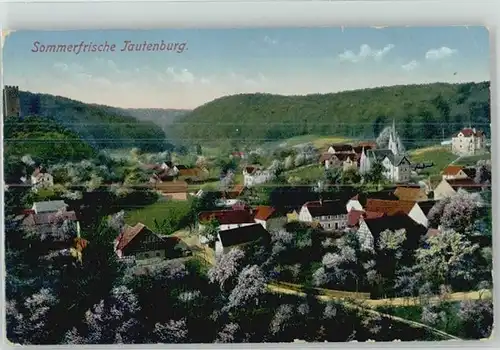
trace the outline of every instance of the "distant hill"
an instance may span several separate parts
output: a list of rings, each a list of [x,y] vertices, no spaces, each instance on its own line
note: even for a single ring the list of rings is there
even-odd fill
[[[145,108],[137,108],[135,109],[120,109],[122,112],[142,121],[150,121],[160,126],[163,130],[167,130],[168,126],[174,122],[179,118],[185,115],[190,112],[190,110],[174,109],[159,109],[153,108],[149,109]]]
[[[336,136],[351,138],[373,138],[394,119],[405,144],[409,148],[438,142],[465,126],[470,124],[485,130],[488,135],[490,130],[490,82],[455,84],[440,83],[419,85],[393,86],[326,94],[315,94],[303,96],[288,96],[268,94],[242,94],[223,97],[210,102],[197,108],[176,120],[169,128],[168,134],[191,144],[202,144],[232,139],[238,143],[261,143],[269,140],[278,140],[308,134]]]
[[[85,103],[64,97],[20,91],[21,116],[24,117],[33,115],[51,118],[61,125],[74,132],[91,145],[98,148],[114,148],[137,147],[147,151],[162,151],[174,148],[167,140],[164,130],[154,122],[139,118],[128,110],[112,107]]]

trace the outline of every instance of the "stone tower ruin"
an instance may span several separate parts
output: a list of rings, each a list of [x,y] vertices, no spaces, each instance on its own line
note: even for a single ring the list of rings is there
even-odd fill
[[[3,93],[3,118],[14,117],[20,117],[20,107],[19,86],[4,86]]]

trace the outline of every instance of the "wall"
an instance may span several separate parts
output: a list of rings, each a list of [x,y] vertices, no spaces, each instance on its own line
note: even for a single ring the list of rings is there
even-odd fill
[[[364,209],[360,202],[357,200],[355,200],[351,199],[351,201],[350,199],[346,205],[347,212],[352,211],[350,210],[364,211]]]
[[[434,190],[434,198],[435,200],[439,200],[453,196],[456,192],[445,180],[442,180]]]
[[[419,203],[416,203],[409,213],[408,216],[413,220],[418,223],[426,227],[427,229],[428,225],[428,220],[426,216],[418,204]]]
[[[360,220],[360,226],[357,232],[360,243],[363,250],[372,251],[373,251],[374,247],[374,240],[373,236],[370,231],[364,220]]]

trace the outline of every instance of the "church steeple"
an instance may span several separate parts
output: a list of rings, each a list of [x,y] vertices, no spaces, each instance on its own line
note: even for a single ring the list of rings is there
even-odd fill
[[[396,132],[395,123],[395,119],[393,119],[393,121],[389,137],[388,147],[389,151],[390,149],[394,155],[398,155],[399,154],[398,137]]]

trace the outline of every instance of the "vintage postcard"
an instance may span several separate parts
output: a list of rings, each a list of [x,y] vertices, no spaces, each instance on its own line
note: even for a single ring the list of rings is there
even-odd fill
[[[493,323],[489,33],[484,27],[430,27],[340,28],[200,29],[133,31],[23,31],[3,33],[3,143],[7,337],[13,344],[98,344],[436,341],[489,339]]]

